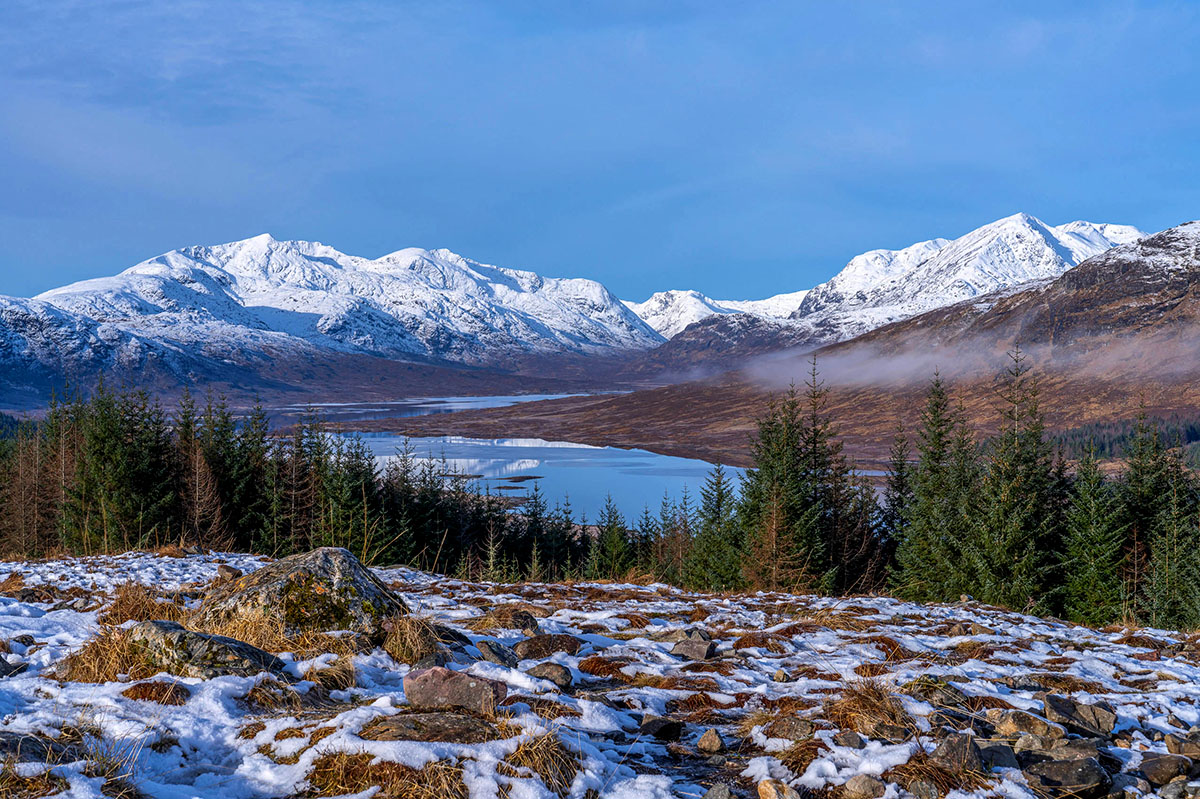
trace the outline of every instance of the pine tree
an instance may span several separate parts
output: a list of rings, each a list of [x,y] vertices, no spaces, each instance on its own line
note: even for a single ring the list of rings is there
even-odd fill
[[[1101,625],[1116,621],[1121,616],[1123,599],[1121,566],[1123,557],[1122,546],[1125,530],[1118,517],[1118,500],[1099,468],[1093,451],[1089,451],[1077,466],[1074,489],[1067,515],[1063,586],[1064,608],[1068,619],[1082,624]]]
[[[1176,629],[1190,629],[1200,623],[1200,529],[1194,508],[1192,480],[1181,468],[1170,468],[1168,472],[1168,488],[1156,517],[1151,538],[1147,573],[1142,592],[1137,598],[1138,616],[1151,626]]]
[[[1038,388],[1018,347],[1010,355],[1011,363],[1001,377],[998,395],[1001,401],[1001,429],[990,449],[980,491],[980,510],[974,524],[967,528],[962,545],[968,592],[982,601],[1024,611],[1045,612],[1049,607],[1056,546],[1049,523],[1053,466],[1038,402]]]
[[[625,574],[632,564],[625,521],[611,495],[608,495],[597,522],[598,534],[594,545],[595,553],[589,577],[593,579],[615,579]]]
[[[947,388],[939,373],[935,373],[926,396],[917,443],[918,461],[912,472],[912,496],[906,514],[907,523],[896,543],[897,568],[892,577],[894,590],[900,595],[920,601],[939,601],[951,598],[957,582],[953,577],[961,568],[955,546],[956,537],[962,532],[957,523],[959,516],[958,460],[965,456],[964,425],[953,409]]]
[[[684,564],[683,579],[685,586],[696,589],[729,590],[740,586],[744,545],[736,517],[736,500],[733,486],[724,467],[718,463],[711,471],[701,492],[701,505],[699,515],[699,528]]]
[[[890,542],[898,542],[903,540],[908,524],[908,515],[914,494],[912,482],[912,467],[910,463],[911,452],[908,439],[901,424],[894,438],[890,453],[888,470],[883,495],[883,505],[881,510],[880,527],[882,535]]]

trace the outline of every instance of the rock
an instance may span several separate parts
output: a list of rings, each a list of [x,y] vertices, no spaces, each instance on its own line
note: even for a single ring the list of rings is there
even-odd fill
[[[878,777],[865,774],[858,774],[848,780],[842,787],[842,796],[846,799],[879,799],[886,791],[886,783]]]
[[[1179,755],[1183,755],[1195,759],[1200,758],[1200,735],[1193,733],[1188,733],[1185,737],[1171,733],[1164,736],[1166,747],[1169,753]]]
[[[462,709],[483,716],[491,716],[507,696],[507,687],[504,683],[441,667],[435,667],[410,672],[403,678],[403,687],[406,699],[415,708],[426,710]]]
[[[1055,759],[1060,760],[1083,759],[1094,757],[1100,760],[1102,755],[1098,741],[1091,739],[1061,739],[1053,742],[1049,750]]]
[[[994,727],[976,714],[967,713],[945,707],[936,708],[927,718],[933,729],[933,734],[938,735],[938,728],[947,729],[952,732],[957,732],[969,729],[982,736],[989,736],[995,732]]]
[[[943,793],[937,784],[928,779],[922,778],[918,778],[909,781],[905,788],[915,799],[942,799]]]
[[[1111,706],[1103,702],[1087,704],[1065,697],[1049,694],[1043,699],[1046,719],[1062,725],[1072,732],[1089,737],[1106,737],[1112,733],[1117,720],[1116,714]]]
[[[969,697],[955,685],[943,679],[927,676],[922,676],[906,684],[901,688],[902,692],[927,702],[936,707],[960,707],[968,701]]]
[[[572,673],[567,667],[551,662],[544,662],[535,665],[526,671],[527,675],[540,679],[549,680],[562,690],[568,690],[573,683]]]
[[[758,799],[801,799],[801,795],[794,789],[779,780],[773,779],[769,779],[758,782],[757,791]]]
[[[1184,799],[1187,794],[1186,784],[1181,783],[1175,783],[1164,786],[1158,791],[1158,795],[1163,799]]]
[[[488,640],[481,640],[475,644],[484,660],[510,668],[516,668],[520,659],[511,648],[499,642]]]
[[[815,726],[813,722],[791,716],[782,716],[771,721],[763,728],[763,732],[766,737],[794,741],[809,739],[815,732]]]
[[[277,656],[234,638],[190,631],[174,621],[141,621],[129,630],[131,644],[142,649],[146,657],[156,669],[180,676],[208,679],[223,675],[250,676],[266,671],[279,676],[285,675],[285,664]]]
[[[574,636],[565,634],[539,634],[518,642],[512,649],[521,660],[540,659],[548,657],[558,652],[564,652],[572,657],[578,653],[582,645],[582,641]]]
[[[723,783],[717,783],[708,789],[701,799],[735,799],[728,785]]]
[[[359,734],[361,738],[374,741],[407,741],[446,742],[466,744],[476,744],[498,739],[502,737],[494,725],[479,717],[455,712],[419,712],[415,713],[403,713],[378,719],[367,725]]]
[[[326,547],[279,560],[231,582],[213,587],[200,608],[201,621],[217,622],[233,617],[262,614],[283,620],[285,634],[292,635],[313,631],[349,630],[375,636],[382,636],[384,619],[409,612],[406,605],[348,551],[342,548]]]
[[[31,635],[27,634],[20,634],[10,639],[10,643],[17,643],[27,648],[33,646],[37,643],[36,639]]]
[[[443,646],[438,646],[435,650],[417,660],[413,667],[414,670],[420,670],[444,666],[456,662],[454,655],[449,649]]]
[[[979,741],[978,745],[985,770],[989,771],[996,768],[1009,769],[1015,769],[1020,767],[1016,754],[1011,746],[1004,742],[988,741]]]
[[[929,756],[930,762],[953,773],[976,772],[984,772],[984,765],[980,748],[975,742],[973,736],[960,733],[954,733],[946,737]]]
[[[1119,773],[1112,776],[1112,784],[1110,791],[1137,795],[1151,792],[1152,787],[1148,781],[1136,775],[1125,773]]]
[[[1026,779],[1036,792],[1053,797],[1078,797],[1078,799],[1097,799],[1107,793],[1111,785],[1110,777],[1095,758],[1079,760],[1052,760],[1034,764],[1024,770]]]
[[[875,738],[892,743],[902,743],[913,738],[914,732],[912,728],[906,726],[887,723],[878,723],[870,731],[870,735]]]
[[[1190,772],[1192,764],[1191,759],[1182,755],[1154,753],[1143,753],[1141,762],[1137,772],[1155,787],[1166,785],[1177,777],[1186,775]]]
[[[1065,737],[1066,731],[1062,726],[1030,713],[1018,710],[990,709],[985,712],[985,717],[993,725],[1000,736],[1008,738],[1017,738],[1024,734],[1029,734],[1054,738]]]
[[[27,670],[28,664],[22,662],[12,663],[0,656],[0,679],[19,675]]]
[[[218,579],[225,581],[231,581],[242,577],[244,573],[241,570],[227,564],[219,564],[217,568],[217,573]]]
[[[781,668],[775,671],[772,678],[775,683],[784,683],[790,681],[790,675],[784,670]]]
[[[671,654],[693,661],[706,660],[712,658],[716,653],[716,646],[711,640],[705,640],[686,638],[674,644]]]
[[[858,750],[865,748],[866,744],[865,739],[861,735],[854,731],[847,730],[839,732],[833,736],[832,741],[835,745]]]
[[[528,636],[540,635],[541,631],[537,618],[527,609],[514,605],[500,605],[491,609],[488,614],[496,624],[512,629],[518,630]]]
[[[707,754],[715,754],[724,750],[724,743],[718,731],[714,728],[710,728],[702,734],[697,743],[697,749],[701,752]]]
[[[642,736],[651,736],[662,741],[678,741],[683,732],[683,725],[680,721],[647,714],[642,721],[639,731]]]

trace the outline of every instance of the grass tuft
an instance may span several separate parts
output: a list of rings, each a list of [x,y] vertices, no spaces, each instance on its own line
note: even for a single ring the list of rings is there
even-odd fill
[[[108,626],[102,628],[100,634],[93,638],[80,649],[66,657],[55,669],[55,676],[62,681],[90,683],[106,683],[123,679],[138,680],[152,677],[158,670],[147,657],[142,649],[131,641],[129,631],[121,628]]]
[[[879,725],[885,724],[906,729],[915,734],[919,727],[884,683],[872,678],[868,678],[847,683],[839,697],[826,703],[824,707],[824,717],[843,730],[852,730],[870,737]]]
[[[576,754],[567,749],[556,732],[550,732],[522,741],[514,752],[505,759],[507,763],[519,770],[527,769],[537,775],[549,790],[562,797],[570,787],[580,767],[579,759]]]
[[[24,777],[18,770],[16,760],[0,761],[0,795],[9,799],[38,799],[65,792],[70,787],[66,780],[51,773],[48,766],[43,772]]]
[[[110,605],[98,619],[103,624],[118,625],[128,621],[142,621],[157,620],[180,621],[184,615],[184,609],[174,601],[159,601],[159,595],[140,583],[128,582],[119,586]]]
[[[441,761],[431,763],[418,770],[395,763],[375,762],[372,754],[337,752],[317,757],[307,776],[310,788],[305,797],[328,797],[362,793],[368,789],[379,787],[375,796],[390,799],[468,799],[468,790],[464,782],[461,767]]]
[[[133,700],[154,702],[165,705],[184,705],[191,695],[191,691],[187,686],[177,682],[157,681],[136,683],[123,691],[122,695]]]
[[[433,625],[426,620],[414,615],[393,617],[388,623],[389,631],[383,643],[384,650],[397,662],[413,665],[423,658],[436,652],[441,645],[436,630]]]

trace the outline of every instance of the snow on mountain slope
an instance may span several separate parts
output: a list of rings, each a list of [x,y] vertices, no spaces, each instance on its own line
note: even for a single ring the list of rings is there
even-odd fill
[[[714,315],[736,313],[737,311],[694,290],[670,290],[655,293],[642,303],[623,301],[627,307],[663,336],[670,339],[691,324]]]
[[[446,250],[404,249],[373,260],[345,254],[320,243],[276,240],[264,235],[227,245],[178,249],[139,264],[115,276],[85,281],[43,293],[32,300],[6,299],[0,305],[0,348],[38,360],[65,345],[92,352],[105,340],[124,353],[155,345],[236,360],[263,349],[351,352],[482,365],[513,354],[565,352],[587,354],[654,347],[663,339],[600,284],[591,280],[550,278],[475,262]]]
[[[812,289],[754,301],[712,300],[694,291],[661,292],[644,303],[626,303],[667,338],[673,338],[691,324],[718,315],[743,312],[799,329],[788,334],[790,341],[800,332],[817,344],[846,339],[891,322],[980,295],[1034,281],[1055,278],[1078,263],[1113,247],[1135,241],[1145,235],[1135,227],[1075,221],[1054,228],[1027,214],[1019,213],[979,228],[955,240],[937,238],[897,250],[875,249],[852,258],[836,276]],[[719,334],[720,323],[711,329],[710,334]]]

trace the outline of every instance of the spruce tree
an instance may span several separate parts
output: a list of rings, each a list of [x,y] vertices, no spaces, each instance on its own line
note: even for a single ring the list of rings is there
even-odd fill
[[[734,487],[722,465],[718,464],[711,471],[701,491],[701,501],[698,530],[684,564],[683,583],[692,589],[729,590],[740,586],[744,543],[737,523]]]
[[[1103,625],[1117,620],[1121,617],[1123,600],[1121,565],[1123,558],[1122,545],[1125,529],[1118,516],[1119,504],[1114,491],[1106,482],[1092,451],[1088,451],[1077,467],[1074,487],[1067,515],[1065,549],[1063,565],[1063,606],[1068,619],[1082,624]]]
[[[1001,430],[992,442],[980,488],[980,507],[974,523],[966,528],[962,546],[968,593],[985,602],[1024,611],[1046,612],[1050,604],[1056,544],[1052,539],[1051,514],[1052,461],[1038,400],[1038,388],[1019,348],[1010,353],[1011,362],[1001,377],[998,394],[1001,404]]]

